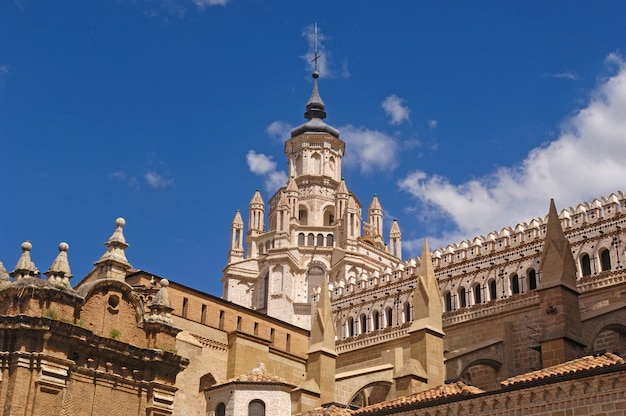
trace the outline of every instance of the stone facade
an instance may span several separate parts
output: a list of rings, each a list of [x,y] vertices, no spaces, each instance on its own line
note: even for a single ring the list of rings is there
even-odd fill
[[[558,211],[552,202],[547,216],[432,251],[425,242],[421,257],[402,259],[402,234],[398,222],[391,223],[387,242],[383,237],[383,207],[374,195],[364,221],[361,203],[340,176],[346,147],[337,130],[324,122],[326,115],[314,73],[314,87],[305,111],[306,122],[294,129],[285,144],[290,180],[265,204],[258,190],[250,201],[247,225],[238,211],[232,223],[222,299],[130,266],[125,255],[124,221],[120,219],[93,271],[72,288],[66,243],[60,244],[58,257],[42,278],[29,254],[33,246],[27,242],[14,270],[9,275],[0,262],[0,407],[2,415],[122,414],[171,415],[309,414],[493,414],[624,414],[624,367],[615,354],[607,368],[585,368],[539,380],[515,379],[548,368],[563,368],[584,356],[598,357],[605,352],[626,354],[626,273],[622,229],[626,221],[626,194],[622,192]]]
[[[74,288],[70,287],[69,280],[72,276],[66,254],[69,247],[64,242],[59,246],[60,254],[46,274],[47,280],[42,279],[30,256],[31,243],[22,244],[23,253],[11,274],[12,282],[0,262],[0,407],[2,415],[119,415],[126,414],[171,415],[174,407],[177,374],[186,367],[188,360],[172,351],[175,346],[178,329],[165,319],[151,323],[144,314],[136,292],[124,280],[125,273],[119,272],[130,268],[123,255],[124,242],[121,230],[124,221],[118,219],[116,232],[107,243],[107,254],[96,263],[98,267],[90,277]],[[107,256],[119,249],[122,254],[112,257]]]

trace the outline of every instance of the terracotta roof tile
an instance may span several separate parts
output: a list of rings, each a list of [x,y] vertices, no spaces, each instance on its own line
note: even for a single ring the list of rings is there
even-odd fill
[[[228,380],[213,387],[215,387],[232,383],[275,383],[289,385],[293,385],[285,379],[279,376],[274,375],[270,373],[266,370],[264,365],[260,362],[259,366],[248,373],[242,374],[234,378]]]
[[[510,378],[501,382],[501,385],[505,387],[515,384],[528,382],[568,374],[616,365],[625,363],[623,359],[616,355],[611,353],[606,353],[598,356],[586,356],[560,364]]]
[[[471,395],[483,393],[484,391],[476,387],[468,385],[458,380],[457,382],[440,386],[421,392],[391,400],[375,404],[353,411],[352,415],[364,415],[376,412],[404,407],[405,406],[423,402],[427,402],[450,397]]]
[[[331,406],[323,408],[321,407],[317,408],[297,414],[297,416],[352,416],[353,412],[350,409],[338,407],[332,404]]]

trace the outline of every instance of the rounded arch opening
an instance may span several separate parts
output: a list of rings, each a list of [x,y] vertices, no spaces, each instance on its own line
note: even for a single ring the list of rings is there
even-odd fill
[[[367,385],[358,390],[351,398],[348,403],[351,408],[355,409],[382,402],[386,400],[392,385],[392,383],[385,381],[377,381]]]
[[[463,368],[458,377],[461,381],[479,388],[486,391],[492,391],[500,388],[500,381],[498,376],[502,363],[492,359],[479,359],[471,362]]]

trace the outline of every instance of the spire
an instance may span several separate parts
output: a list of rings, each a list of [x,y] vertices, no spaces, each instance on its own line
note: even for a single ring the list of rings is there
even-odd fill
[[[541,287],[549,287],[555,285],[565,285],[576,292],[576,267],[569,242],[564,235],[553,198],[551,199],[548,217],[547,229],[541,259],[540,268],[542,272]]]
[[[244,224],[239,210],[237,210],[231,226],[231,245],[229,253],[229,263],[236,259],[243,259],[244,255],[243,242],[243,232]]]
[[[328,273],[325,271],[314,318],[311,327],[311,345],[310,350],[316,350],[323,349],[335,353],[335,337],[336,335],[331,312],[331,305],[329,291]]]
[[[377,210],[378,211],[382,211],[382,208],[380,204],[376,194],[374,194],[372,201],[369,207],[369,211]]]
[[[22,253],[16,265],[14,270],[10,273],[11,277],[15,280],[19,280],[28,277],[34,277],[40,273],[31,259],[30,252],[32,245],[29,240],[21,244]]]
[[[337,189],[336,194],[339,195],[348,196],[349,194],[349,192],[345,183],[345,179],[341,177],[341,181]]]
[[[60,283],[68,287],[70,287],[69,279],[74,276],[71,273],[67,253],[69,246],[67,243],[63,242],[58,245],[59,253],[54,261],[48,270],[44,273],[47,277],[48,281],[55,283]]]
[[[582,356],[586,347],[582,332],[579,293],[576,287],[576,268],[570,245],[562,229],[553,199],[551,199],[546,232],[540,263],[542,277],[537,291],[539,296],[539,310],[546,311],[540,315],[540,323],[541,333],[538,339],[541,344],[542,364],[545,367],[562,363]]]
[[[328,133],[337,138],[339,138],[339,131],[322,121],[326,118],[325,105],[319,93],[318,84],[319,72],[315,70],[312,74],[313,82],[313,87],[311,95],[306,105],[306,110],[303,116],[309,121],[291,130],[291,138],[295,137],[303,133],[310,132]]]
[[[287,197],[290,208],[290,215],[293,219],[298,217],[299,195],[299,190],[298,186],[294,177],[293,176],[288,180],[285,194]]]
[[[99,269],[98,275],[99,279],[110,278],[121,280],[125,280],[126,272],[133,267],[127,261],[124,250],[128,247],[122,230],[125,225],[125,220],[122,218],[116,218],[116,229],[109,239],[104,245],[108,248],[100,259],[94,263]]]
[[[237,210],[234,218],[232,224],[234,226],[243,226],[244,223],[243,222],[240,211],[238,210]]]
[[[417,327],[421,328],[426,327],[443,334],[442,323],[442,307],[441,298],[434,270],[427,240],[424,239],[420,261],[420,267],[418,276],[419,280],[417,283],[414,294],[414,321],[411,328]]]
[[[402,258],[402,244],[401,246],[402,237],[399,225],[395,218],[390,229],[390,250],[391,254],[399,258]]]
[[[249,220],[248,225],[249,231],[255,232],[259,233],[264,231],[264,202],[260,192],[257,188],[249,204]]]
[[[306,111],[304,115],[306,119],[310,120],[314,118],[322,119],[322,120],[326,118],[325,106],[323,101],[319,93],[318,86],[318,82],[319,74],[317,70],[312,73],[313,83],[313,89],[310,97],[306,105]]]
[[[420,269],[414,292],[414,319],[409,329],[410,349],[408,359],[395,377],[398,394],[404,395],[413,393],[443,384],[445,377],[442,319],[442,305],[437,282],[427,241],[424,240],[420,262]]]
[[[320,404],[325,404],[335,402],[335,384],[336,362],[337,355],[335,345],[335,327],[332,318],[329,290],[328,273],[324,272],[321,291],[314,316],[312,318],[312,322],[310,336],[310,346],[308,351],[307,368],[307,379],[301,387],[306,390],[315,391],[318,395]]]
[[[257,205],[264,205],[264,202],[261,195],[259,190],[257,189],[254,194],[250,202],[250,206]]]

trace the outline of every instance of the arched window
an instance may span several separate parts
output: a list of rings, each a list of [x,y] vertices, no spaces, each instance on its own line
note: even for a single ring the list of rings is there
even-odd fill
[[[480,283],[476,283],[473,288],[474,296],[474,304],[478,304],[482,303],[482,294],[481,290],[482,290]]]
[[[583,276],[590,276],[591,274],[591,263],[589,254],[585,253],[580,257],[580,258],[582,273]]]
[[[218,416],[225,416],[226,414],[226,407],[224,403],[219,403],[216,407],[215,411],[215,415]]]
[[[318,175],[322,174],[321,169],[321,156],[317,153],[315,153],[311,158],[312,164],[312,168],[313,172],[309,172],[314,175]]]
[[[353,317],[349,317],[347,323],[348,336],[351,337],[353,337],[355,332],[354,329],[354,321]]]
[[[308,217],[307,210],[301,207],[298,214],[298,218],[300,222],[301,225],[308,225]]]
[[[307,241],[307,246],[311,246],[311,247],[315,245],[315,238],[314,234],[310,233],[308,236]]]
[[[460,307],[466,307],[467,305],[466,292],[464,287],[462,287],[458,290],[459,302]]]
[[[380,315],[378,311],[376,310],[372,312],[373,329],[376,330],[380,329]]]
[[[298,245],[300,246],[304,246],[305,244],[305,235],[303,233],[299,233],[298,236]]]
[[[326,240],[326,246],[329,247],[333,247],[334,242],[334,238],[332,234],[328,234]]]
[[[529,290],[536,290],[537,288],[537,282],[536,271],[533,269],[529,269],[527,273],[528,279]]]
[[[393,320],[392,318],[393,316],[391,307],[389,307],[385,310],[386,320],[386,325],[387,327],[391,327],[393,324]]]
[[[515,273],[514,273],[510,276],[511,290],[512,294],[516,294],[520,293],[520,287],[518,275]]]
[[[265,404],[263,401],[259,400],[254,400],[249,403],[248,410],[248,416],[265,416]]]
[[[497,288],[495,279],[493,279],[489,281],[489,292],[490,300],[496,300],[497,298]]]
[[[404,312],[404,314],[405,322],[409,322],[412,320],[411,313],[411,305],[409,301],[406,301],[403,308]]]
[[[296,175],[299,176],[303,174],[303,161],[301,156],[299,154],[296,158],[295,164],[296,170]]]
[[[324,211],[324,221],[323,225],[325,226],[329,226],[333,225],[335,219],[334,218],[334,207],[330,206],[332,207],[327,207]]]
[[[610,270],[611,266],[610,253],[608,249],[605,249],[601,251],[600,255],[601,265],[602,271]]]
[[[367,317],[365,314],[361,314],[360,317],[360,333],[366,333],[367,331]]]
[[[324,236],[322,234],[318,234],[317,237],[317,246],[323,247],[324,245]]]
[[[450,292],[449,291],[444,294],[444,297],[445,311],[452,311],[452,297]]]

